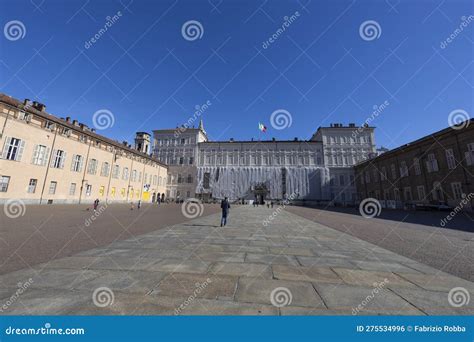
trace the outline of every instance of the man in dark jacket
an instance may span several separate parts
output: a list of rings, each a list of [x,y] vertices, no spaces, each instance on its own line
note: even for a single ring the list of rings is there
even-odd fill
[[[226,225],[227,221],[227,217],[230,209],[230,204],[227,197],[225,197],[221,202],[222,215],[221,222],[221,227]]]

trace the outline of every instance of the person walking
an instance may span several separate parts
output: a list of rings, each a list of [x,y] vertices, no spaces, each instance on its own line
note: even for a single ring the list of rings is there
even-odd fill
[[[96,199],[93,204],[93,208],[94,212],[96,212],[99,204],[99,199]]]
[[[137,209],[139,210],[141,207],[141,200],[139,200],[137,204]]]
[[[227,197],[225,197],[221,202],[222,215],[221,222],[221,227],[225,226],[227,222],[227,218],[229,213],[230,205],[230,204]]]

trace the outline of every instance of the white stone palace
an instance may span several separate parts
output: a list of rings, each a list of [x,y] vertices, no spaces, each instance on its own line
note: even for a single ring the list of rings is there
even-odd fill
[[[198,128],[189,128],[181,127],[174,129],[154,130],[153,149],[153,156],[169,166],[167,183],[167,198],[174,199],[199,198],[205,201],[227,197],[231,200],[258,200],[256,201],[291,199],[343,205],[353,204],[356,200],[353,165],[368,158],[376,152],[373,127],[357,127],[354,123],[347,126],[338,123],[332,124],[328,127],[319,127],[310,140],[301,140],[297,138],[288,141],[268,140],[239,141],[231,139],[227,141],[209,141],[201,119]]]

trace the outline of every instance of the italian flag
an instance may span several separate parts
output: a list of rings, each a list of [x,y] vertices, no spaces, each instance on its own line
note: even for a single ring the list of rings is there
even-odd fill
[[[258,126],[260,131],[265,132],[266,132],[267,127],[261,123],[259,123]]]

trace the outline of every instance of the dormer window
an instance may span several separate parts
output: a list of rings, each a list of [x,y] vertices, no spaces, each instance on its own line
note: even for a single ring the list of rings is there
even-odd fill
[[[21,111],[19,113],[18,119],[26,122],[30,122],[32,117],[32,115],[28,113]]]
[[[62,130],[62,135],[67,136],[65,137],[69,137],[71,134],[71,129],[64,127]]]
[[[55,124],[53,122],[49,121],[45,121],[44,126],[45,129],[50,131],[54,130]]]

